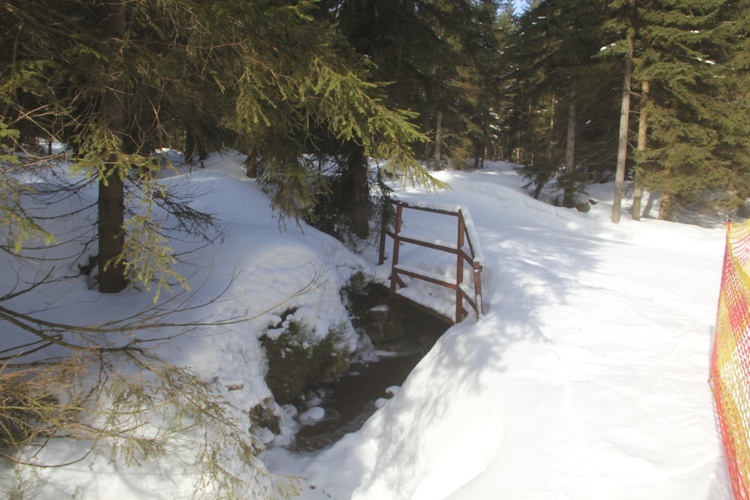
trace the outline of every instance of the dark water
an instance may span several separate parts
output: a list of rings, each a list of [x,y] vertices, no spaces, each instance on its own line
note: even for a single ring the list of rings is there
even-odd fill
[[[385,391],[388,387],[401,385],[422,357],[422,353],[385,357],[366,365],[354,364],[348,373],[336,380],[316,386],[315,393],[323,399],[315,405],[325,409],[325,417],[312,425],[302,426],[296,435],[295,442],[289,447],[294,453],[307,454],[320,451],[330,446],[342,438],[345,434],[359,430],[368,418],[376,411],[376,399],[389,397]]]

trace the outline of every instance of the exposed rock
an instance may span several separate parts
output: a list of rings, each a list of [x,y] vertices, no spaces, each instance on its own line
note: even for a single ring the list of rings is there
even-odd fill
[[[274,401],[272,398],[265,398],[262,402],[250,409],[249,414],[251,425],[251,431],[255,434],[259,434],[261,429],[267,429],[276,434],[280,434],[280,425],[281,417],[276,413],[276,409]]]
[[[407,344],[416,342],[423,351],[428,351],[449,325],[432,316],[399,301],[390,298],[389,288],[369,280],[361,273],[357,273],[344,289],[353,326],[364,331],[377,349],[400,350]]]

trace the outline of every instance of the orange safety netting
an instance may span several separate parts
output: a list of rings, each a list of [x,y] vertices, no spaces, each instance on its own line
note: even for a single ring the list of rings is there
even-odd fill
[[[735,499],[750,500],[750,221],[738,225],[727,224],[727,238],[710,371],[710,383],[712,388]]]

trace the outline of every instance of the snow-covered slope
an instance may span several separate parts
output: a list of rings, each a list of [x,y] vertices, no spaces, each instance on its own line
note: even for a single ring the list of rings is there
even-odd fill
[[[729,498],[707,376],[725,233],[721,228],[708,229],[647,219],[635,223],[626,216],[618,226],[609,221],[612,185],[597,186],[590,194],[597,203],[588,214],[539,203],[520,190],[520,180],[508,165],[499,164],[478,172],[441,172],[436,175],[453,188],[434,196],[412,188],[399,193],[406,200],[466,204],[471,210],[485,255],[485,293],[490,309],[479,322],[468,321],[449,330],[413,372],[397,395],[359,430],[311,460],[304,472],[318,488],[336,499],[496,499],[706,499]]]
[[[597,185],[589,195],[597,202],[587,214],[555,207],[529,198],[510,164],[495,164],[477,172],[438,172],[434,174],[453,188],[436,194],[394,185],[402,200],[462,206],[470,208],[483,251],[486,316],[452,327],[415,369],[398,393],[367,422],[364,427],[315,457],[292,457],[281,448],[272,449],[263,457],[270,470],[309,477],[300,498],[419,499],[718,499],[729,498],[707,376],[724,240],[723,228],[708,229],[653,220],[609,222],[612,185]],[[262,378],[263,362],[257,336],[285,308],[293,306],[321,333],[347,319],[337,290],[358,267],[386,279],[389,267],[374,265],[374,247],[357,257],[327,235],[291,224],[281,231],[269,208],[269,199],[243,174],[239,160],[231,155],[210,160],[205,168],[164,181],[203,189],[194,206],[215,213],[226,224],[227,238],[186,255],[193,266],[179,269],[190,277],[197,301],[208,301],[229,285],[222,299],[195,313],[195,318],[223,318],[238,314],[258,315],[252,322],[200,330],[164,346],[161,353],[177,365],[189,366],[206,379],[239,389],[225,392],[228,400],[245,410],[270,394]],[[109,463],[104,455],[70,467],[23,472],[29,492],[41,497],[57,494],[87,498],[171,498],[182,491],[167,457],[135,469]],[[131,313],[149,305],[153,295],[134,289],[112,298],[87,290],[84,278],[46,288],[40,297],[59,321],[96,320]],[[78,451],[74,443],[58,442],[39,459],[75,459]],[[432,265],[415,250],[403,248],[402,260]],[[293,294],[313,280],[316,286],[301,295]],[[13,474],[4,469],[0,489]],[[354,346],[355,334],[348,329],[348,341]],[[176,251],[190,250],[175,242]]]
[[[144,345],[165,361],[180,367],[187,367],[203,381],[216,382],[220,395],[235,407],[238,427],[249,429],[248,410],[272,396],[264,378],[266,360],[259,339],[269,326],[278,324],[282,311],[295,308],[295,318],[305,322],[314,335],[324,337],[334,328],[343,349],[354,350],[358,341],[338,292],[352,274],[366,265],[359,257],[346,250],[340,242],[312,228],[288,224],[284,231],[272,214],[269,198],[244,173],[241,156],[233,153],[212,156],[204,168],[165,177],[162,182],[193,197],[192,207],[216,215],[224,235],[211,243],[183,236],[169,243],[181,260],[174,269],[188,280],[190,291],[174,285],[172,293],[163,292],[155,305],[153,292],[139,286],[114,295],[103,295],[89,288],[86,276],[77,277],[77,253],[95,228],[81,216],[57,221],[52,217],[77,208],[73,197],[54,202],[50,197],[31,211],[48,218],[49,230],[63,241],[79,236],[65,247],[52,247],[43,253],[56,261],[18,261],[1,252],[0,292],[5,293],[47,273],[53,267],[53,276],[72,276],[38,288],[2,304],[23,312],[29,311],[55,321],[75,325],[102,324],[148,311],[164,323],[200,323],[198,327],[132,332],[108,338],[114,344],[134,338],[163,340]],[[89,443],[77,443],[60,437],[39,452],[33,446],[22,455],[32,463],[48,465],[75,462],[71,466],[56,468],[19,467],[17,472],[0,462],[0,494],[22,491],[31,498],[47,498],[57,495],[74,498],[172,498],[195,493],[193,483],[176,464],[176,458],[194,459],[197,451],[176,447],[166,455],[143,460],[140,466],[127,466],[121,458],[111,460],[105,443],[99,455],[86,455]],[[0,351],[38,340],[3,323]],[[93,189],[82,192],[83,202],[97,200]],[[293,428],[293,422],[286,420],[283,429],[286,439]],[[38,356],[53,356],[55,351],[48,348]]]

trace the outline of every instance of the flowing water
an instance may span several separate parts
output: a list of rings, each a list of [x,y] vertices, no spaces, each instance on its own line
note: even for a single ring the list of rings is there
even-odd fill
[[[333,381],[322,383],[310,388],[312,396],[298,409],[301,414],[299,420],[302,424],[289,448],[293,452],[299,454],[313,454],[330,446],[347,434],[359,430],[366,421],[377,409],[379,399],[387,398],[386,389],[393,386],[401,386],[414,368],[447,329],[449,325],[418,309],[387,299],[389,290],[363,286],[359,294],[352,293],[349,297],[354,307],[354,317],[359,318],[364,330],[370,332],[375,348],[392,354],[380,356],[379,360],[365,363],[355,363],[346,374]],[[305,412],[310,407],[320,407],[313,410],[320,418],[321,408],[325,411],[324,417],[314,421],[305,421]],[[369,314],[385,304],[388,317]],[[385,295],[386,301],[381,300]]]
[[[387,398],[386,389],[393,386],[400,386],[422,357],[421,353],[411,351],[393,356],[383,357],[377,361],[365,364],[353,364],[349,372],[336,380],[318,385],[313,389],[320,401],[313,401],[325,410],[325,417],[311,425],[303,425],[296,435],[295,441],[290,447],[291,451],[301,454],[315,453],[332,445],[348,433],[357,431],[376,410],[376,401],[381,398]]]

